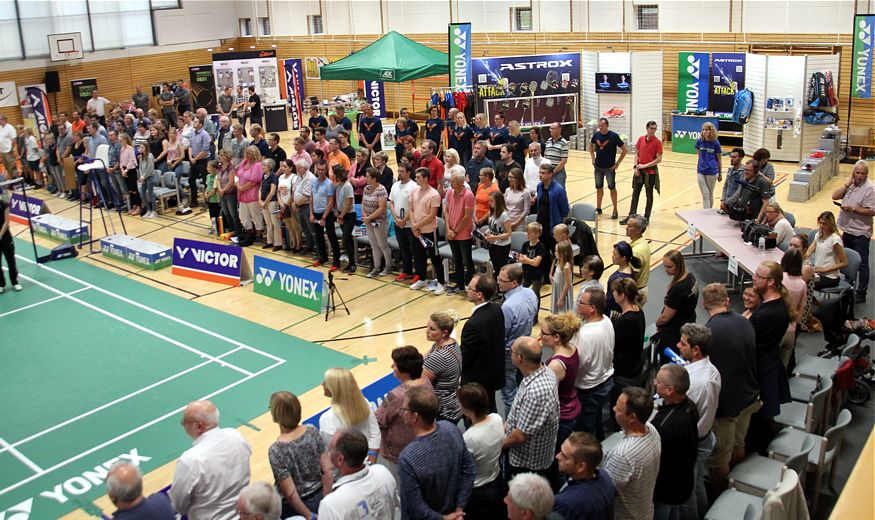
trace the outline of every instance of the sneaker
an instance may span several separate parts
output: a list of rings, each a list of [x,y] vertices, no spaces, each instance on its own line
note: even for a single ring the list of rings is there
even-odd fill
[[[618,213],[615,209],[615,212],[614,210],[611,216],[611,219],[618,219]]]
[[[438,283],[436,288],[434,289],[433,293],[436,295],[441,295],[445,293],[446,292],[446,288],[444,284],[442,284]]]
[[[387,267],[388,268],[383,269],[378,275],[379,276],[390,276],[392,273],[391,269]]]
[[[446,292],[449,295],[453,295],[458,293],[462,291],[461,290],[457,285],[455,286],[447,287]]]
[[[627,225],[629,218],[630,217],[626,217],[622,219],[619,222],[620,225]]]
[[[402,273],[397,276],[394,280],[397,281],[404,281],[412,277],[411,276],[411,275],[402,272]]]
[[[22,290],[22,286],[19,284],[15,284],[12,286],[15,291],[18,292]]]
[[[427,286],[427,291],[431,292],[436,290],[439,285],[440,285],[436,279],[429,281],[428,285]]]
[[[368,278],[372,278],[379,275],[379,271],[377,268],[373,268],[366,276]]]
[[[427,287],[428,283],[426,280],[419,280],[415,282],[410,286],[410,289],[414,290],[418,290]]]
[[[339,269],[339,265],[332,265],[329,269],[330,272],[335,272]]]
[[[311,267],[320,267],[324,262],[319,260],[315,260],[311,265]]]
[[[600,215],[603,213],[602,208],[596,208],[596,213]]]
[[[355,265],[347,265],[347,267],[343,269],[343,272],[351,274],[355,273],[357,269],[357,266]]]

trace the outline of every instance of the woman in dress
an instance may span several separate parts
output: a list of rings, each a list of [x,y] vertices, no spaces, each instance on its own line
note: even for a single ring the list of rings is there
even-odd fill
[[[453,173],[459,173],[466,174],[465,167],[460,162],[460,155],[457,150],[451,147],[446,150],[443,155],[444,161],[444,173],[443,177],[444,189],[444,204],[446,201],[446,193],[453,188],[451,188],[451,181]]]
[[[722,182],[722,161],[721,157],[722,151],[718,138],[717,131],[712,123],[707,122],[702,125],[701,136],[697,141],[695,147],[698,152],[697,173],[697,180],[702,196],[704,209],[712,208],[716,182]]]
[[[322,385],[325,396],[331,399],[330,408],[320,416],[319,428],[327,445],[336,431],[346,428],[354,429],[364,434],[368,441],[369,456],[368,461],[372,464],[376,461],[381,443],[381,434],[375,415],[367,400],[362,393],[353,375],[348,369],[337,367],[327,369]]]
[[[275,442],[269,447],[268,456],[277,489],[282,499],[282,518],[298,515],[311,519],[316,512],[323,496],[331,491],[332,481],[332,466],[323,437],[313,426],[301,424],[301,406],[297,397],[290,392],[280,391],[273,394],[270,399],[269,406],[273,422],[279,425],[280,433]]]
[[[817,218],[819,228],[805,255],[814,268],[815,275],[814,290],[837,287],[840,280],[840,271],[847,267],[848,262],[840,234],[838,232],[834,214],[830,211],[824,211]]]
[[[552,314],[546,317],[540,324],[539,340],[542,346],[551,350],[553,354],[546,363],[547,367],[553,371],[558,382],[559,410],[559,426],[556,442],[556,452],[571,433],[581,410],[581,405],[577,397],[577,391],[575,384],[580,362],[577,348],[569,343],[580,328],[581,322],[574,312],[570,311],[559,314]]]
[[[500,475],[500,459],[503,441],[505,436],[502,418],[498,413],[489,413],[489,401],[488,394],[484,387],[478,383],[468,383],[459,388],[457,394],[464,415],[470,422],[463,435],[466,446],[474,459],[476,471],[470,498],[465,508],[465,516],[470,519],[489,518],[503,518],[507,517],[503,499],[506,494],[506,485]]]
[[[677,352],[677,344],[681,338],[680,327],[686,323],[692,323],[696,321],[696,305],[698,301],[698,287],[695,277],[687,270],[682,254],[678,251],[670,251],[663,256],[663,266],[667,275],[672,277],[664,302],[664,306],[656,321],[656,325],[659,332],[659,352],[662,353],[666,347]]]
[[[573,274],[573,252],[569,241],[565,240],[556,244],[554,255],[554,270],[550,275],[550,280],[552,285],[551,296],[551,314],[557,314],[561,312],[574,311]]]
[[[497,191],[495,191],[490,194],[489,202],[490,212],[488,219],[488,230],[484,235],[489,244],[489,253],[494,275],[497,277],[500,270],[507,263],[510,251],[512,230],[510,218],[505,203],[504,195]]]
[[[285,224],[288,231],[288,244],[291,251],[296,252],[300,249],[302,244],[301,233],[299,218],[297,211],[293,204],[293,196],[294,186],[299,177],[296,175],[293,160],[287,159],[280,162],[278,166],[278,199],[280,211],[280,217]]]
[[[462,365],[462,358],[460,349],[452,334],[454,328],[458,322],[458,315],[454,309],[446,309],[432,313],[427,324],[426,335],[427,339],[433,343],[431,348],[425,357],[423,367],[423,374],[432,384],[439,403],[438,419],[457,423],[462,416],[462,411],[456,393],[459,387]]]
[[[524,175],[522,170],[515,168],[508,173],[509,186],[504,193],[505,202],[510,219],[510,224],[513,231],[525,231],[526,219],[530,212],[531,198],[526,186]]]
[[[362,203],[362,219],[367,231],[367,237],[372,250],[373,268],[366,276],[370,278],[376,276],[387,276],[391,274],[392,257],[388,242],[388,214],[387,210],[388,196],[386,189],[379,181],[380,173],[376,168],[370,167],[367,171],[367,184],[364,189]]]

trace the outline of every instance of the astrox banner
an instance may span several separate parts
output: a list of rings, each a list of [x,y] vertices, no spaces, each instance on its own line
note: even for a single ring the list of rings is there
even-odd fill
[[[708,109],[709,63],[709,53],[678,52],[678,110],[682,112],[693,111],[703,111]]]
[[[317,312],[321,312],[323,305],[323,294],[324,276],[321,271],[303,268],[290,264],[259,256],[254,256],[254,292],[263,295],[280,300],[293,305]]]
[[[97,89],[97,82],[96,78],[90,78],[86,79],[71,80],[71,86],[74,110],[81,112],[86,109],[87,102],[91,97],[91,92]]]
[[[544,96],[567,93],[572,94],[580,94],[580,53],[562,53],[545,55],[478,58],[472,61],[472,66],[474,83],[479,99],[508,97],[512,98],[519,97]]]
[[[713,53],[711,70],[712,80],[709,102],[712,111],[718,116],[724,118],[731,117],[733,111],[735,95],[738,91],[745,88],[745,65],[746,59],[744,53]]]
[[[286,59],[283,63],[285,78],[287,99],[289,106],[289,112],[291,120],[291,125],[293,130],[299,130],[303,124],[303,118],[302,107],[304,96],[303,64],[301,59]]]
[[[216,113],[216,106],[215,83],[212,65],[189,66],[190,75],[191,93],[196,108],[204,108],[208,114]]]
[[[852,65],[852,91],[851,96],[858,98],[872,98],[873,57],[875,59],[875,15],[858,15],[854,18]]]
[[[456,23],[448,25],[449,70],[450,72],[450,87],[467,87],[473,85],[471,78],[472,73],[471,46],[471,23]]]

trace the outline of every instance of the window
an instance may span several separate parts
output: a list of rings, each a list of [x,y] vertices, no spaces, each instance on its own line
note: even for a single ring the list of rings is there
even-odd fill
[[[22,57],[21,43],[19,37],[19,30],[18,26],[16,6],[13,0],[2,0],[0,3],[0,60],[13,59],[18,59]]]
[[[511,9],[513,22],[513,29],[516,31],[533,31],[532,20],[532,9],[529,7],[516,7]]]
[[[637,29],[644,31],[655,31],[659,29],[658,24],[658,5],[635,5],[636,11]]]
[[[308,23],[309,31],[311,35],[315,35],[324,34],[324,29],[323,24],[322,15],[308,15]]]
[[[150,0],[150,5],[152,10],[175,9],[180,8],[180,0]]]
[[[239,24],[240,36],[252,36],[252,24],[250,18],[239,18]]]
[[[266,17],[259,17],[258,20],[258,30],[259,36],[271,36],[271,30],[270,19]]]
[[[150,45],[154,43],[152,28],[150,4],[148,0],[126,0],[122,2],[94,1],[90,0],[89,4],[91,23],[94,28],[115,28],[111,30],[95,30],[92,34],[94,50],[117,49],[137,45]],[[83,40],[83,46],[88,46]]]
[[[24,45],[24,54],[26,58],[45,56],[49,55],[47,34],[81,32],[84,51],[93,52],[93,48],[88,13],[87,0],[68,0],[64,2],[23,2],[19,0],[19,12],[21,32]]]

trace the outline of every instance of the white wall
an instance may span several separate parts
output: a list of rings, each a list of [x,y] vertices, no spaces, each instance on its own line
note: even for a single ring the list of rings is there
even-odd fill
[[[761,0],[751,1],[744,1],[743,24],[743,32],[786,33],[850,33],[853,20],[853,0]]]
[[[217,9],[214,2],[199,0],[184,0],[181,9],[158,10],[154,12],[154,27],[158,46],[214,41],[221,39],[233,38],[238,36],[237,17],[231,4],[225,4],[227,9]],[[167,52],[162,49],[155,52]]]

